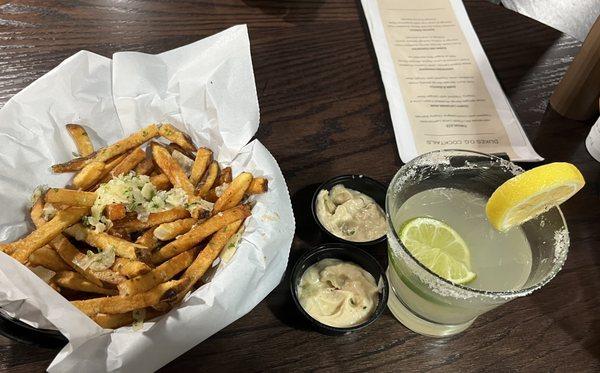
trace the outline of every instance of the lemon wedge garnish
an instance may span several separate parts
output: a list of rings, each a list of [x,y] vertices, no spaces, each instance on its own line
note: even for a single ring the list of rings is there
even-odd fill
[[[489,221],[496,230],[505,231],[532,219],[547,211],[551,208],[559,205],[571,197],[584,186],[585,181],[581,173],[573,164],[558,162],[537,167],[511,178],[497,188],[491,196],[486,205],[486,214]]]
[[[439,276],[456,284],[464,284],[473,280],[477,275],[471,271],[470,258],[470,252],[465,242],[456,231],[446,224],[433,218],[423,217],[413,219],[404,224],[400,233],[400,240],[409,252],[423,265]]]

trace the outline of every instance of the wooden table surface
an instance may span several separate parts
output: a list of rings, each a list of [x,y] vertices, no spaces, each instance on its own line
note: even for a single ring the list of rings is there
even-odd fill
[[[38,1],[0,2],[0,99],[2,103],[67,57],[83,48],[109,57],[115,51],[132,50],[155,53],[184,45],[239,23],[248,23],[261,112],[261,126],[257,136],[276,157],[285,175],[293,199],[298,228],[290,260],[319,241],[310,222],[306,199],[315,183],[343,173],[365,174],[387,183],[401,165],[395,143],[388,108],[371,41],[359,1],[330,0],[266,1]],[[447,339],[430,339],[407,330],[387,312],[374,325],[356,334],[339,337],[326,337],[308,329],[290,305],[286,286],[280,286],[247,315],[167,365],[163,371],[214,370],[301,370],[352,371],[378,369],[384,371],[517,371],[583,371],[600,369],[600,165],[589,156],[583,143],[591,125],[562,118],[547,107],[548,98],[579,48],[578,42],[546,26],[485,1],[467,1],[466,6],[480,40],[535,149],[548,161],[571,161],[579,167],[588,181],[585,189],[563,206],[571,233],[571,248],[565,267],[551,283],[529,297],[513,301],[479,317],[468,331]],[[30,346],[0,337],[0,370],[19,372],[41,371],[49,364],[58,350]],[[372,249],[385,266],[385,246]]]

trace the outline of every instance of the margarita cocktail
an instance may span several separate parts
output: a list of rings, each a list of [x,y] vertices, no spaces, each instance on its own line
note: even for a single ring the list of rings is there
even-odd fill
[[[522,171],[519,167],[498,157],[466,151],[440,151],[426,154],[408,163],[397,173],[389,187],[386,203],[388,219],[389,264],[387,273],[391,289],[388,305],[393,314],[408,328],[425,335],[442,336],[458,333],[467,328],[477,316],[512,299],[528,294],[544,285],[560,270],[566,258],[569,243],[568,232],[560,208],[554,207],[534,218],[501,231],[489,221],[486,206],[491,195],[498,187]],[[543,194],[538,199],[549,198]]]

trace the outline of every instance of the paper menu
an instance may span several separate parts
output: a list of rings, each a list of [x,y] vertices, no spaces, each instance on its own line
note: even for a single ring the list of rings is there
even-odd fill
[[[421,154],[437,149],[458,149],[473,150],[488,153],[506,153],[514,161],[538,161],[543,160],[532,147],[499,84],[471,25],[461,0],[362,0],[363,6],[376,53],[389,105],[398,148],[401,159],[406,162]]]

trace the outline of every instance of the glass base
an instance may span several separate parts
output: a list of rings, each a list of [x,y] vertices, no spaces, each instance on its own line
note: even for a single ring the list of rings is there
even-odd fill
[[[412,312],[409,308],[404,305],[397,295],[390,282],[391,291],[388,300],[388,307],[397,320],[409,329],[419,334],[434,337],[445,337],[457,334],[463,332],[472,324],[475,319],[468,321],[467,323],[454,325],[435,323],[424,319]],[[389,266],[386,272],[386,276],[390,279],[390,269]]]

